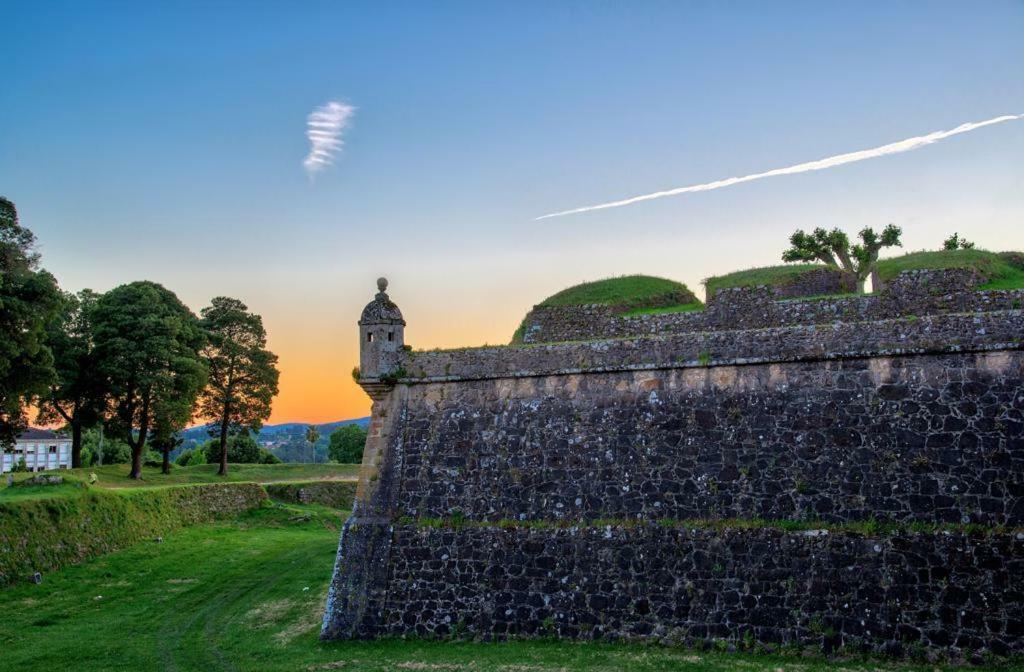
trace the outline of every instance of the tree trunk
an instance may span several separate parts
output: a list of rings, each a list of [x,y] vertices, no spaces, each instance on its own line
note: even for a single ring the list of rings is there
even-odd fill
[[[228,472],[228,453],[227,436],[229,424],[228,417],[228,413],[229,409],[226,403],[221,423],[220,438],[220,465],[218,475],[222,476],[226,476]]]
[[[165,445],[162,450],[163,457],[162,466],[162,473],[166,475],[170,474],[170,457],[169,459],[170,447]]]
[[[82,429],[81,422],[75,421],[71,423],[72,433],[71,468],[82,468]]]
[[[872,292],[876,294],[881,291],[882,287],[882,282],[878,273],[877,268],[872,268],[871,272]]]
[[[134,479],[141,479],[142,456],[143,452],[142,448],[144,444],[141,443],[137,446],[131,446],[132,450],[132,465],[129,478]]]

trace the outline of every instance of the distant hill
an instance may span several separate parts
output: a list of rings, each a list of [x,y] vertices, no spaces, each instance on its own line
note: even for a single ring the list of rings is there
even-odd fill
[[[368,427],[370,418],[364,417],[353,419],[336,421],[325,423],[284,423],[272,425],[265,425],[261,430],[257,438],[257,442],[270,441],[280,441],[289,436],[304,436],[306,429],[310,424],[314,424],[320,431],[322,440],[326,438],[339,427],[350,424],[356,424],[364,428]],[[208,424],[184,429],[179,435],[184,439],[186,444],[193,443],[203,443],[210,437]]]

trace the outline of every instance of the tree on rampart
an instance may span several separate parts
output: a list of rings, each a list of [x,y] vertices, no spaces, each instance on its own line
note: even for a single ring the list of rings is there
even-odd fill
[[[901,246],[901,228],[889,223],[879,235],[870,226],[859,231],[860,243],[851,245],[848,235],[837,228],[829,231],[819,227],[809,234],[798,228],[790,237],[790,248],[783,253],[782,259],[787,262],[808,262],[819,261],[849,273],[857,279],[858,291],[863,293],[866,280],[870,275],[874,289],[879,287],[879,279],[876,273],[879,252],[883,247]]]

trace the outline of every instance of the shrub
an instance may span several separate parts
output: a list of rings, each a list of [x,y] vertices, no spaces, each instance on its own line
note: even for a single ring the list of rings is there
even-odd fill
[[[231,436],[228,441],[228,463],[269,464],[277,464],[282,462],[279,458],[269,451],[258,446],[253,438],[248,433]],[[220,445],[218,439],[211,439],[198,449],[203,451],[206,463],[214,464],[220,462]]]
[[[194,466],[207,464],[205,452],[202,448],[196,448],[191,450],[186,451],[179,455],[175,462],[180,466]]]

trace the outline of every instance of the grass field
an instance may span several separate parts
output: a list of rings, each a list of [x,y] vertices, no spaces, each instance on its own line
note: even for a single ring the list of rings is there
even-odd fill
[[[57,486],[21,486],[10,488],[0,488],[0,501],[75,494],[83,491],[78,483],[88,483],[91,473],[97,474],[97,481],[91,487],[111,488],[115,489],[156,487],[205,483],[246,482],[268,483],[290,481],[339,480],[355,480],[358,476],[359,464],[320,464],[287,463],[274,465],[252,464],[230,464],[227,477],[216,476],[217,465],[202,465],[186,467],[173,466],[170,475],[163,475],[158,467],[144,467],[141,480],[128,479],[129,465],[119,464],[77,469],[45,472],[62,476],[68,484]],[[14,474],[16,483],[37,475],[31,473]]]
[[[869,661],[826,661],[822,659],[698,652],[652,646],[533,641],[493,644],[412,640],[320,643],[317,637],[326,587],[330,577],[343,512],[324,508],[279,505],[250,512],[235,521],[195,526],[172,534],[161,543],[149,541],[46,576],[41,585],[18,585],[0,591],[0,657],[4,668],[28,672],[73,669],[80,672],[107,670],[236,671],[355,670],[366,671],[417,670],[443,672],[493,670],[506,672],[643,671],[665,670],[822,672],[826,670],[939,670],[943,667]]]

